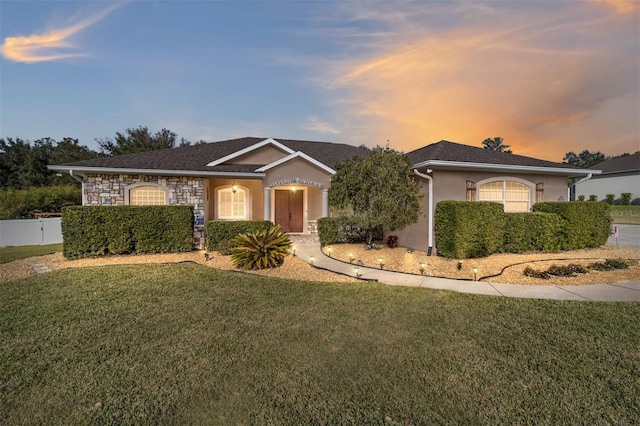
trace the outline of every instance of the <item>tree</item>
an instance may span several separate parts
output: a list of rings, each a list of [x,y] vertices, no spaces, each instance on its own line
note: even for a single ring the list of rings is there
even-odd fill
[[[25,189],[31,187],[36,187],[54,185],[79,185],[77,181],[68,176],[56,176],[56,173],[47,169],[47,165],[73,162],[98,157],[100,154],[78,144],[78,139],[65,138],[60,142],[48,137],[36,140],[32,144],[30,141],[17,138],[0,139],[0,189]]]
[[[483,148],[495,151],[507,153],[511,154],[512,150],[508,149],[511,145],[505,145],[503,137],[497,137],[493,138],[488,138],[482,141]]]
[[[53,149],[52,155],[48,164],[63,164],[92,159],[103,155],[84,146],[79,144],[78,139],[66,137],[63,140],[58,142]],[[59,177],[60,173],[54,173],[51,179],[51,184],[56,185],[73,185],[78,186],[79,182],[67,174],[63,174]]]
[[[563,163],[572,165],[577,167],[584,168],[589,168],[593,166],[610,158],[610,157],[598,151],[592,153],[587,150],[583,150],[580,154],[576,154],[573,151],[566,153],[563,159]]]
[[[370,230],[367,240],[369,245],[373,236],[373,228],[380,226],[385,230],[401,229],[410,224],[417,222],[420,212],[420,201],[419,187],[412,177],[411,164],[405,155],[392,149],[376,147],[367,157],[356,157],[337,165],[336,172],[332,177],[329,192],[329,204],[344,213],[348,212]]]
[[[32,147],[29,140],[6,138],[8,139],[0,139],[0,189],[22,189],[34,186],[44,186],[49,184],[50,177],[52,174],[46,167],[51,157],[54,140],[47,138],[37,140]]]
[[[110,138],[99,138],[95,139],[103,153],[110,156],[128,154],[170,148],[176,147],[177,134],[165,128],[152,135],[147,126],[140,126],[137,128],[127,128],[124,133],[116,132],[115,141]]]

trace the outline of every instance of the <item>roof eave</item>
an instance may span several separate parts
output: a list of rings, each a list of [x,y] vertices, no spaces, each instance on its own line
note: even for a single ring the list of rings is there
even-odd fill
[[[482,163],[462,162],[453,161],[435,160],[428,160],[414,164],[413,168],[436,167],[443,169],[470,169],[478,171],[497,171],[508,172],[531,173],[562,174],[560,175],[576,175],[599,174],[603,172],[601,170],[581,169],[555,167],[528,166]]]
[[[265,173],[247,172],[231,172],[209,171],[185,170],[149,169],[125,168],[95,167],[69,166],[59,165],[51,165],[46,168],[55,171],[72,171],[75,173],[97,173],[120,174],[139,174],[156,175],[179,176],[212,177],[262,178],[265,177]]]

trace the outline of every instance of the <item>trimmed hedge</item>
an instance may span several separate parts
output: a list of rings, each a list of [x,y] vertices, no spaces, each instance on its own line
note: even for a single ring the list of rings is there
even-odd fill
[[[502,251],[505,217],[502,204],[493,202],[477,202],[443,201],[437,204],[435,212],[435,234],[437,242],[437,249],[439,254],[450,258],[463,258],[484,257]]]
[[[559,235],[562,228],[562,222],[559,216],[555,214],[534,212],[532,213],[505,213],[505,221],[503,251],[513,253],[533,251],[556,252],[560,250],[561,242]]]
[[[317,220],[317,227],[319,239],[322,246],[333,244],[346,243],[355,243],[366,242],[369,228],[359,223],[357,219],[347,216],[340,216],[336,217],[325,217]],[[382,240],[383,236],[382,225],[373,229],[373,240]]]
[[[181,252],[192,251],[193,237],[193,208],[189,206],[74,206],[63,209],[62,225],[63,243],[63,255],[68,259],[114,254]]]
[[[546,202],[534,204],[533,210],[537,212],[554,213],[561,217],[562,226],[559,232],[561,250],[569,250],[580,249],[590,247],[597,247],[606,244],[611,228],[611,223],[610,208],[609,204],[596,202]]]
[[[206,223],[206,249],[209,251],[226,251],[225,245],[230,244],[233,239],[238,235],[258,231],[267,230],[275,225],[270,221],[225,221],[215,220]]]
[[[56,213],[61,212],[63,207],[78,205],[82,205],[82,196],[80,188],[73,186],[50,186],[48,187],[36,187],[18,190],[12,189],[0,191],[0,219],[29,219],[34,218],[34,213],[38,212],[51,213]]]

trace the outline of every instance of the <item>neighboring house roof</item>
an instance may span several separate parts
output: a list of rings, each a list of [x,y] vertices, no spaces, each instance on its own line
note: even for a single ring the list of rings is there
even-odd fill
[[[124,173],[139,173],[147,171],[156,173],[163,172],[174,174],[238,175],[257,176],[264,176],[263,169],[269,164],[221,164],[215,161],[226,158],[234,158],[239,151],[250,152],[254,145],[263,146],[265,141],[273,141],[272,145],[280,148],[287,147],[285,154],[290,156],[298,152],[303,153],[294,156],[304,158],[326,170],[334,170],[337,163],[356,156],[364,156],[370,151],[366,148],[344,144],[282,139],[275,139],[251,137],[242,138],[183,147],[165,149],[111,157],[104,157],[58,165],[49,167],[53,170],[66,170],[103,172],[116,171]]]
[[[421,168],[439,168],[513,171],[536,173],[547,173],[572,175],[583,175],[589,173],[599,173],[599,171],[582,169],[566,164],[547,161],[529,157],[470,146],[443,140],[410,152],[407,154],[414,167]]]
[[[607,174],[640,171],[640,151],[638,151],[632,155],[628,155],[612,158],[604,161],[592,167],[592,169],[597,169],[602,170],[602,175]]]

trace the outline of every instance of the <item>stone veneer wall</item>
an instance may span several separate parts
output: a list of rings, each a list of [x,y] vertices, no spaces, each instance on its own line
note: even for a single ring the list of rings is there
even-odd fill
[[[152,183],[167,188],[169,205],[188,205],[194,207],[194,247],[200,249],[204,248],[205,244],[204,209],[205,205],[204,198],[204,179],[196,177],[165,176],[116,174],[87,174],[85,178],[84,188],[85,196],[85,205],[125,205],[125,192],[130,185],[142,183]]]

